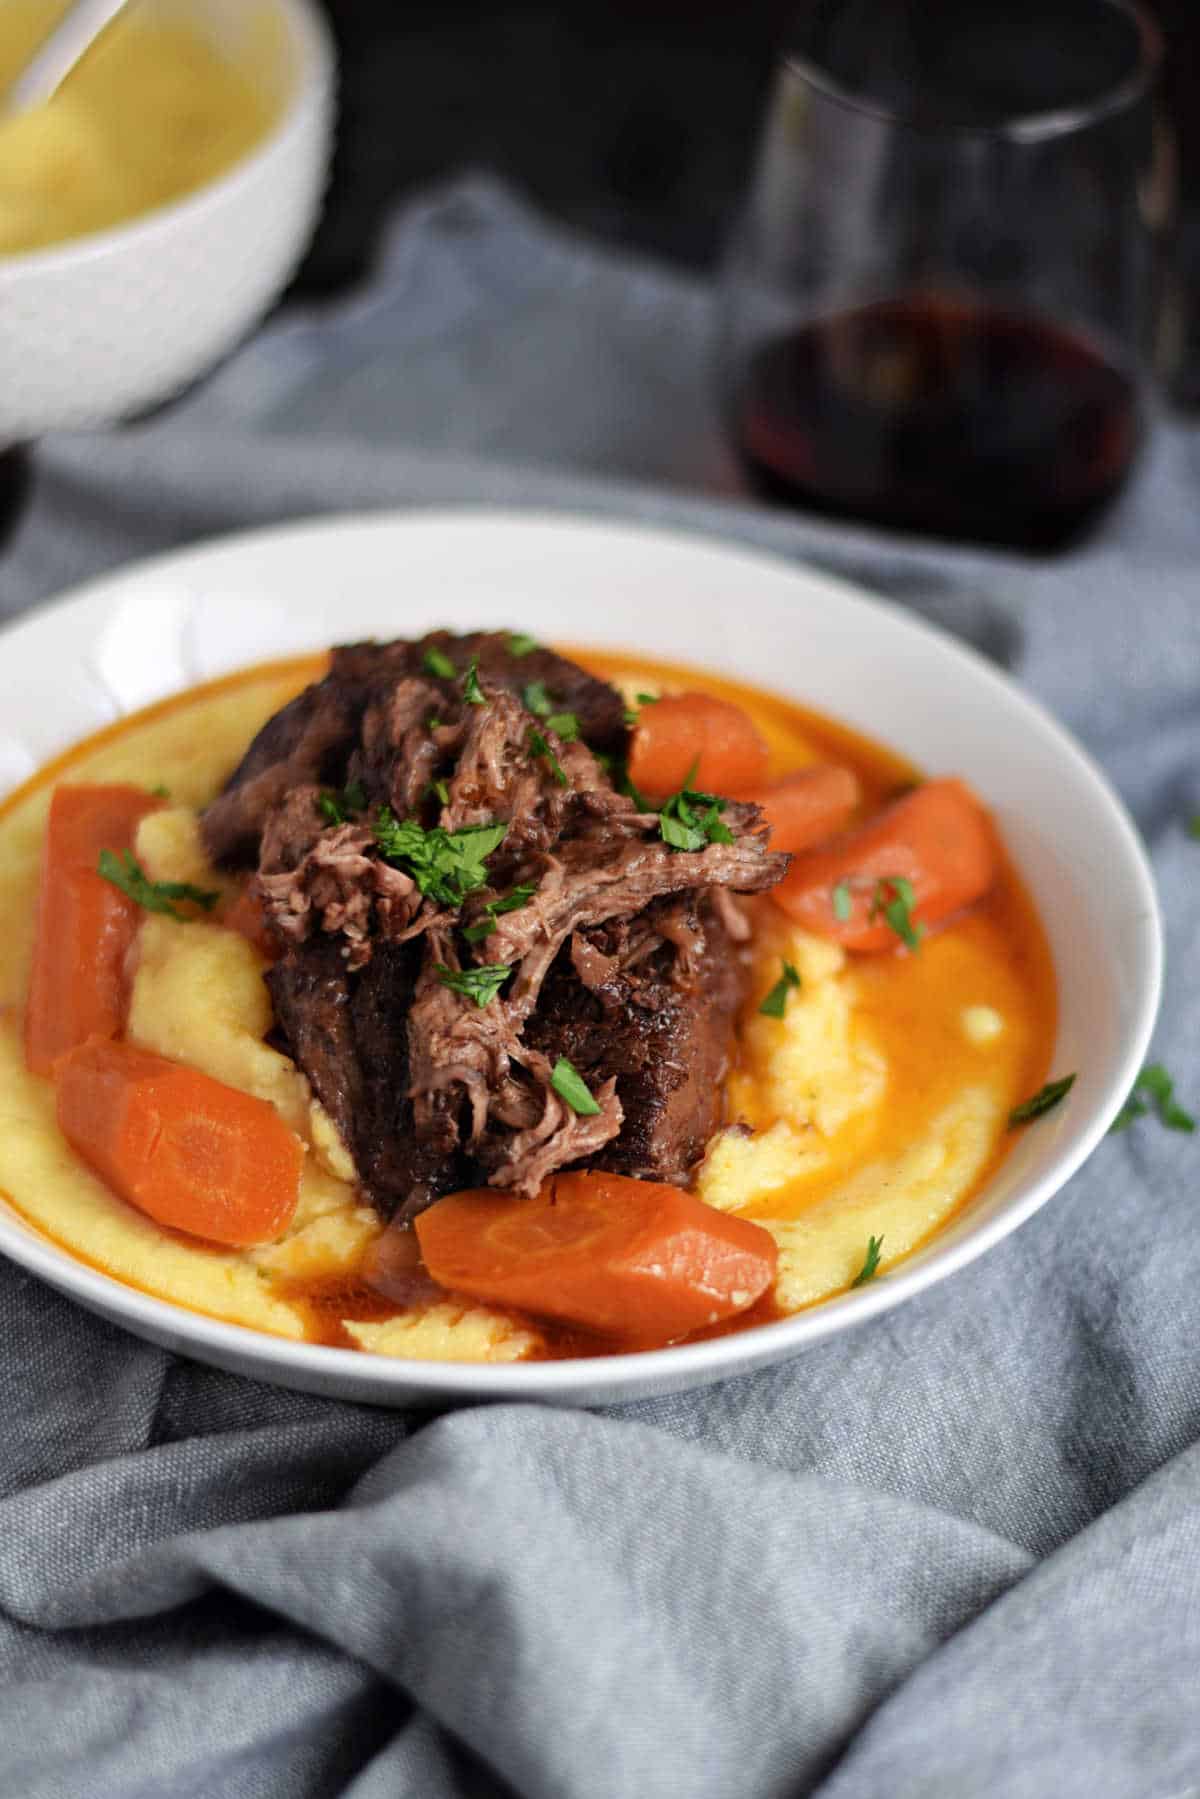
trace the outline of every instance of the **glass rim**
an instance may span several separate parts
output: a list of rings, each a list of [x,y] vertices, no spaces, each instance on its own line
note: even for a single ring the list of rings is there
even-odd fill
[[[1156,82],[1163,61],[1164,42],[1160,27],[1137,0],[1096,0],[1097,6],[1122,15],[1132,24],[1138,38],[1138,54],[1126,75],[1088,102],[1015,114],[994,124],[972,124],[947,118],[917,117],[903,110],[869,98],[838,82],[827,70],[798,50],[785,49],[781,59],[783,68],[794,73],[819,94],[846,109],[900,129],[926,136],[991,141],[1031,142],[1069,135],[1124,112],[1144,99]]]

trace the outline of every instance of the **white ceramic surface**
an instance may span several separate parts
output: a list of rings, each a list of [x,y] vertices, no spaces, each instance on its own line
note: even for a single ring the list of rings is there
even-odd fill
[[[326,521],[235,538],[147,563],[88,586],[0,636],[0,787],[9,787],[77,738],[168,693],[251,662],[361,636],[409,635],[434,626],[523,628],[548,641],[625,647],[685,659],[809,702],[901,751],[929,770],[961,772],[986,798],[1032,890],[1049,934],[1060,979],[1061,1021],[1053,1072],[1080,1071],[1069,1101],[1018,1140],[1003,1168],[943,1235],[884,1279],[789,1320],[705,1343],[630,1356],[497,1367],[405,1362],[278,1340],[178,1310],[80,1265],[0,1208],[0,1251],[90,1308],[159,1343],[226,1368],[305,1389],[384,1405],[499,1397],[593,1404],[678,1390],[792,1356],[811,1343],[889,1309],[960,1268],[1024,1221],[1070,1177],[1103,1135],[1141,1066],[1155,1017],[1161,977],[1161,934],[1152,877],[1130,819],[1097,767],[1040,707],[976,654],[896,608],[827,576],[706,540],[568,518],[469,510]]]
[[[328,34],[313,0],[154,0],[155,13],[183,20],[234,55],[253,41],[257,76],[282,105],[278,119],[263,141],[224,175],[194,193],[116,228],[29,253],[0,257],[0,447],[58,429],[109,422],[171,396],[217,361],[263,316],[290,278],[309,240],[323,194],[332,130],[334,60]]]

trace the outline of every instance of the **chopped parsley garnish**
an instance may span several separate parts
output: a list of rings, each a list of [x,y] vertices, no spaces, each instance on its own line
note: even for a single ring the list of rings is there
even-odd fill
[[[670,848],[679,851],[701,851],[711,843],[733,843],[733,835],[719,817],[728,802],[722,798],[685,787],[666,801],[660,810],[660,835]],[[636,796],[635,803],[652,810],[640,797]]]
[[[478,677],[478,658],[473,659],[462,680],[464,698],[467,703],[476,706],[482,706],[487,704],[486,697],[480,685]]]
[[[553,712],[554,706],[544,683],[540,681],[529,682],[524,688],[522,696],[525,708],[538,717],[548,719]]]
[[[164,784],[160,783],[149,790],[152,797],[160,798],[166,800],[170,799],[170,789]]]
[[[442,806],[447,806],[449,802],[449,791],[447,781],[439,779],[429,783],[425,790],[426,797],[436,797]]]
[[[635,697],[638,707],[654,703],[661,697],[655,694],[643,692],[638,692]]]
[[[448,907],[458,907],[468,894],[488,884],[486,861],[507,835],[507,823],[467,827],[451,833],[440,827],[425,828],[415,819],[398,821],[388,807],[383,809],[375,825],[375,838],[387,860],[402,865],[423,894]]]
[[[488,902],[479,921],[463,930],[463,936],[468,942],[477,943],[484,941],[496,928],[495,921],[498,916],[523,908],[533,898],[537,887],[531,883],[522,883],[513,888],[509,894],[501,898]]]
[[[533,729],[530,733],[528,742],[529,754],[534,759],[544,759],[548,763],[556,781],[564,788],[569,786],[569,781],[565,771],[546,738],[540,731]]]
[[[1194,814],[1190,819],[1187,826],[1188,835],[1194,839],[1200,839],[1200,814]]]
[[[864,1262],[858,1274],[850,1284],[852,1289],[861,1287],[875,1278],[880,1262],[883,1237],[870,1236]]]
[[[537,641],[531,635],[523,633],[514,633],[509,635],[507,642],[508,653],[515,658],[522,658],[540,647]]]
[[[151,881],[130,850],[119,855],[105,848],[99,855],[98,873],[146,910],[169,916],[186,923],[188,915],[177,910],[174,901],[187,901],[209,912],[221,898],[219,891],[205,890],[188,883]]]
[[[1014,1107],[1009,1114],[1008,1126],[1011,1130],[1038,1118],[1056,1107],[1067,1096],[1077,1078],[1074,1072],[1055,1081],[1048,1082],[1029,1099]]]
[[[559,1057],[552,1072],[551,1085],[555,1091],[576,1114],[588,1116],[600,1114],[601,1109],[583,1079],[570,1061],[564,1057]]]
[[[626,726],[631,728],[637,725],[639,718],[639,712],[634,709],[626,707],[623,713],[623,721]]]
[[[1142,1070],[1134,1084],[1129,1096],[1110,1128],[1110,1134],[1124,1130],[1135,1119],[1147,1114],[1152,1105],[1161,1123],[1168,1129],[1188,1133],[1196,1131],[1196,1119],[1175,1101],[1173,1080],[1161,1064],[1149,1064]]]
[[[511,965],[501,964],[470,967],[462,970],[454,970],[445,965],[437,964],[434,969],[441,984],[457,994],[473,1000],[478,1008],[483,1008],[495,998],[504,982],[512,972]]]
[[[850,918],[852,910],[852,896],[849,882],[843,879],[833,887],[831,895],[832,908],[835,918],[840,922],[845,922]]]
[[[639,813],[644,814],[652,814],[658,810],[655,806],[635,785],[629,775],[627,769],[621,769],[616,784],[619,791],[632,799]]]
[[[902,877],[887,877],[877,881],[869,912],[869,920],[873,921],[881,914],[888,925],[910,950],[916,951],[924,935],[924,926],[912,919],[912,911],[915,904],[915,893],[910,881]]]
[[[559,712],[551,715],[546,719],[547,728],[554,731],[564,743],[576,741],[580,735],[580,723],[577,715],[572,712]]]
[[[457,678],[457,671],[452,661],[443,651],[435,647],[431,647],[424,652],[422,664],[424,672],[436,678],[449,680]]]
[[[354,781],[346,786],[341,793],[326,789],[318,795],[317,805],[325,819],[332,825],[346,824],[350,812],[364,810],[367,802],[365,789],[361,781]]]
[[[799,990],[802,984],[800,975],[792,964],[783,959],[781,976],[758,1007],[759,1014],[780,1020],[784,1017],[789,992],[794,989]]]

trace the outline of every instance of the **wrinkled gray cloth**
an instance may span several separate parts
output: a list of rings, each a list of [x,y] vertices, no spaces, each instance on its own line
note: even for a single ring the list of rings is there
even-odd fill
[[[407,1417],[302,1397],[209,1371],[125,1337],[12,1269],[1,1269],[0,1792],[7,1799],[372,1799],[515,1793],[535,1799],[1048,1799],[1183,1799],[1200,1793],[1200,1143],[1147,1120],[1103,1144],[1082,1174],[1015,1236],[936,1291],[783,1367],[698,1393],[591,1415],[514,1406]],[[1129,799],[1151,844],[1166,903],[1171,977],[1157,1044],[1187,1099],[1200,1100],[1200,1053],[1187,1014],[1200,960],[1200,849],[1183,827],[1200,805],[1200,443],[1180,427],[1159,429],[1136,485],[1090,548],[1050,564],[890,541],[745,504],[718,429],[707,378],[713,302],[704,286],[570,242],[485,180],[441,191],[399,219],[374,287],[330,312],[286,316],[189,399],[132,430],[44,445],[34,511],[0,569],[0,610],[12,613],[85,574],[237,524],[336,508],[481,500],[647,518],[764,546],[862,578],[972,640],[1014,672],[1081,734]]]

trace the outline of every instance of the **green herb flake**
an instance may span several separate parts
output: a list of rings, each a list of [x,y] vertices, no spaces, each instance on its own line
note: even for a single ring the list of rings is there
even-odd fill
[[[574,712],[561,712],[550,715],[546,720],[547,728],[555,732],[564,743],[576,741],[580,735],[580,721]]]
[[[546,760],[555,779],[559,785],[565,788],[569,786],[569,781],[565,771],[545,736],[539,731],[535,729],[529,733],[528,748],[531,758]]]
[[[457,670],[447,654],[436,647],[430,647],[425,651],[422,661],[423,672],[438,679],[452,680],[457,678]]]
[[[881,914],[890,928],[911,951],[917,950],[924,935],[924,926],[913,920],[912,913],[915,903],[915,893],[910,881],[902,877],[887,877],[877,881],[868,919],[872,921]]]
[[[587,1116],[599,1115],[601,1109],[583,1079],[570,1061],[564,1057],[559,1057],[552,1072],[551,1085],[555,1091],[576,1114]]]
[[[502,964],[474,966],[459,971],[438,963],[434,968],[441,984],[450,990],[475,1002],[476,1006],[482,1009],[494,999],[511,972],[511,965]]]
[[[627,769],[622,768],[615,782],[619,791],[633,800],[639,814],[653,814],[658,810],[654,805],[635,785],[629,775]]]
[[[446,780],[438,779],[429,783],[425,790],[425,797],[437,799],[443,807],[449,806],[449,789]]]
[[[655,703],[661,696],[655,694],[644,692],[638,692],[635,696],[636,702],[639,707]]]
[[[366,809],[367,799],[365,787],[359,779],[347,784],[343,791],[343,804],[348,811],[362,811]]]
[[[852,1289],[866,1285],[876,1277],[880,1263],[883,1237],[870,1236],[866,1255],[861,1269],[850,1285]]]
[[[505,823],[467,827],[451,833],[440,827],[424,828],[417,819],[397,820],[388,808],[384,808],[375,824],[375,837],[386,859],[401,866],[412,876],[420,891],[442,905],[457,908],[469,894],[488,884],[486,861],[505,838],[509,826]]]
[[[544,683],[540,681],[533,681],[525,686],[522,694],[523,702],[527,710],[542,719],[549,719],[554,710],[554,706]]]
[[[853,903],[850,885],[847,880],[842,880],[833,887],[831,895],[832,908],[835,918],[840,922],[847,922],[851,916]]]
[[[791,990],[799,990],[802,984],[800,975],[792,964],[783,959],[781,964],[782,972],[780,977],[759,1006],[758,1010],[761,1015],[782,1020],[785,1015],[787,1000]]]
[[[513,633],[508,636],[507,643],[508,653],[513,657],[519,659],[524,657],[535,651],[540,647],[536,639],[529,634],[521,633]]]
[[[165,800],[170,800],[170,789],[164,784],[161,783],[149,789],[151,797],[159,798]]]
[[[692,852],[704,850],[710,843],[733,843],[734,837],[720,817],[727,803],[724,799],[711,794],[695,791],[686,786],[665,802],[659,813],[660,835],[671,849]],[[653,811],[649,804],[637,796],[634,802]]]
[[[639,719],[639,715],[638,711],[627,707],[623,713],[623,721],[626,726],[631,728],[637,725]]]
[[[486,903],[479,921],[463,930],[463,937],[472,944],[482,942],[494,931],[496,918],[500,915],[521,909],[532,899],[537,890],[534,883],[522,883],[513,888],[507,896]]]
[[[435,715],[430,715],[425,722],[425,730],[431,734],[442,728],[443,721]]]
[[[1139,1075],[1125,1103],[1110,1128],[1110,1134],[1122,1131],[1137,1118],[1148,1114],[1152,1104],[1160,1123],[1166,1128],[1190,1134],[1196,1130],[1196,1119],[1175,1100],[1174,1082],[1162,1064],[1147,1064]]]
[[[339,796],[328,790],[320,792],[317,798],[317,805],[322,815],[329,824],[339,826],[346,822],[345,816]]]
[[[99,855],[98,873],[143,908],[152,912],[169,916],[180,922],[187,922],[188,915],[177,910],[174,901],[189,902],[210,912],[220,899],[220,892],[202,889],[187,883],[151,881],[130,850],[119,855],[105,848]]]
[[[1057,1080],[1046,1083],[1037,1093],[1011,1110],[1008,1121],[1008,1128],[1013,1129],[1038,1118],[1056,1107],[1067,1095],[1075,1083],[1076,1075],[1072,1073]]]
[[[1187,833],[1193,839],[1200,840],[1200,813],[1192,815],[1187,824]]]
[[[487,704],[487,699],[480,685],[478,677],[478,658],[473,659],[462,680],[463,694],[466,703],[475,706],[483,706]]]

